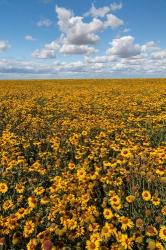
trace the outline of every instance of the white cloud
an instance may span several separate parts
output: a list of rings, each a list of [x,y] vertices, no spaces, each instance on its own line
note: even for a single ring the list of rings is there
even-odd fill
[[[106,14],[110,12],[110,7],[106,6],[100,8],[96,8],[93,3],[90,9],[84,16],[100,17],[104,17]]]
[[[156,60],[158,60],[165,59],[165,63],[166,61],[166,49],[162,49],[164,50],[160,50],[152,53],[152,58]]]
[[[60,48],[59,41],[60,40],[57,40],[53,41],[47,44],[45,44],[44,48],[50,50],[58,50]]]
[[[53,41],[50,43],[44,45],[44,48],[35,50],[32,54],[33,57],[40,59],[45,59],[54,58],[56,57],[55,53],[57,49],[58,50],[60,47],[59,42],[60,41],[57,40]]]
[[[35,50],[31,55],[35,58],[43,59],[52,58],[52,60],[30,60],[32,61],[5,59],[0,59],[0,77],[16,74],[18,76],[22,74],[25,77],[37,75],[41,78],[45,76],[62,77],[69,76],[73,77],[76,76],[80,77],[93,76],[91,77],[102,76],[106,77],[118,73],[118,76],[134,76],[138,75],[145,76],[149,74],[152,76],[166,76],[166,49],[161,49],[154,41],[150,41],[144,44],[137,44],[133,36],[128,35],[113,39],[110,46],[106,52],[100,55],[94,55],[97,51],[95,46],[100,39],[101,33],[99,33],[108,28],[114,29],[121,26],[125,23],[116,16],[111,13],[112,12],[122,8],[122,4],[114,2],[109,6],[105,6],[97,9],[93,4],[89,12],[82,16],[74,15],[73,11],[65,8],[56,6],[55,10],[58,18],[58,24],[61,34],[58,39],[46,44],[40,49]],[[55,60],[57,52],[67,55],[79,54],[84,55],[84,59],[79,61],[65,62],[59,62]],[[52,23],[52,21],[48,19],[40,19],[37,24],[40,27],[49,27]],[[6,51],[10,46],[8,41],[0,40],[0,51]],[[23,39],[31,41],[36,40],[30,35],[26,35]],[[125,28],[123,32],[129,32],[129,29]],[[84,19],[86,15],[89,19]],[[44,1],[49,2],[49,0],[41,0]]]
[[[79,16],[74,16],[72,11],[56,6],[56,12],[58,16],[58,24],[60,29],[65,35],[64,43],[68,44],[77,45],[83,45],[94,44],[99,40],[99,36],[95,34],[103,29],[103,22],[97,18],[93,18],[92,22],[86,23],[83,21],[83,17]]]
[[[112,55],[113,56],[105,55],[103,56],[97,56],[93,58],[88,56],[85,56],[85,61],[88,63],[93,64],[93,63],[97,64],[104,63],[104,64],[106,63],[113,62],[117,60],[117,57]]]
[[[61,32],[60,38],[56,41],[52,41],[51,43],[43,45],[44,47],[33,52],[32,56],[40,59],[47,58],[54,58],[56,50],[64,54],[85,54],[89,55],[98,51],[91,45],[96,45],[100,38],[98,33],[110,27],[113,29],[118,27],[123,24],[123,21],[111,14],[107,14],[109,10],[105,7],[97,9],[92,4],[92,10],[96,12],[93,15],[92,20],[88,22],[83,21],[84,17],[80,16],[75,16],[72,10],[57,6],[55,8],[55,12],[57,13],[58,21],[58,25]],[[98,16],[103,16],[106,15],[105,21],[100,19],[99,20]],[[42,19],[42,22],[38,23],[38,26],[42,26],[44,24]]]
[[[44,19],[39,20],[36,24],[38,27],[47,27],[51,26],[53,22],[49,19],[46,18]]]
[[[32,61],[5,59],[0,59],[0,78],[12,78],[16,77],[17,78],[21,77],[28,78],[62,78],[69,77],[67,78],[84,77],[109,77],[113,76],[124,77],[144,76],[159,77],[166,77],[166,50],[159,48],[158,51],[150,51],[147,53],[142,52],[136,56],[130,57],[120,57],[116,55],[108,55],[96,56],[94,57],[89,54],[88,56],[85,56],[84,60],[75,61],[71,62],[55,61],[54,58],[51,62],[49,61]],[[147,42],[148,46],[152,46],[152,42]],[[44,58],[49,55],[45,55],[41,57]],[[145,45],[144,43],[140,48]]]
[[[34,37],[30,35],[26,35],[25,37],[24,35],[24,39],[28,41],[35,41],[37,39],[33,38]]]
[[[97,9],[93,4],[89,13],[93,16],[91,21],[87,22],[83,21],[84,17],[80,16],[75,16],[72,10],[69,10],[65,8],[57,6],[55,8],[56,14],[57,12],[58,22],[59,28],[63,35],[63,39],[61,39],[61,44],[60,53],[69,54],[85,54],[94,53],[96,50],[88,45],[94,45],[98,42],[100,38],[98,33],[110,27],[114,29],[118,27],[123,24],[123,21],[111,14],[107,14],[110,9],[105,7]],[[102,20],[97,17],[104,17],[106,14],[106,20]]]
[[[100,17],[102,18],[106,16],[106,14],[110,13],[109,12],[118,10],[122,8],[123,7],[122,3],[118,3],[114,2],[111,4],[109,5],[111,6],[106,6],[98,8],[97,9],[93,3],[89,11],[87,13],[86,12],[84,16]]]
[[[146,45],[145,43],[146,47],[150,48],[154,47],[153,48],[157,46],[157,44],[153,41],[149,41],[151,42],[147,42]]]
[[[148,42],[143,45],[142,46],[142,52],[146,52],[154,50],[158,50],[159,49],[157,45],[154,41],[150,41]]]
[[[108,62],[108,56],[97,56],[94,58],[90,58],[92,57],[85,56],[85,60],[86,62],[91,64],[96,63],[104,63]]]
[[[60,51],[61,53],[70,55],[73,54],[91,54],[96,52],[96,49],[92,47],[90,47],[86,45],[76,45],[64,44],[60,49]]]
[[[73,17],[73,13],[72,11],[65,8],[56,6],[55,9],[56,14],[57,12],[58,20],[58,24],[60,28],[61,31],[63,32],[67,32],[69,27],[72,25],[67,21],[71,21],[69,20]]]
[[[120,19],[114,15],[112,14],[108,14],[107,17],[107,19],[104,23],[105,28],[112,27],[110,28],[115,29],[124,24],[124,22]]]
[[[55,51],[53,50],[42,48],[44,49],[38,50],[40,49],[35,50],[32,54],[32,56],[39,59],[44,59],[53,58],[57,57],[55,55]]]
[[[120,38],[114,39],[113,39],[111,43],[112,46],[113,47],[107,50],[107,54],[111,55],[115,55],[121,58],[126,58],[139,55],[141,52],[141,46],[137,44],[134,44],[134,37],[130,36],[125,36]]]
[[[114,11],[121,9],[123,7],[122,3],[117,3],[115,2],[111,4],[110,7],[111,10]]]
[[[51,76],[61,78],[69,77],[69,76],[73,77],[78,74],[79,78],[81,73],[89,74],[89,73],[94,75],[95,72],[100,72],[103,67],[103,65],[101,64],[97,64],[89,65],[83,61],[76,61],[68,63],[66,62],[62,62],[54,61],[50,64],[45,63],[41,63],[30,61],[8,60],[2,60],[0,58],[0,77],[1,77],[6,74],[9,78],[10,73],[13,78],[14,75],[19,76],[26,78],[31,77],[33,78],[36,74],[40,78],[44,78],[46,74],[47,78],[51,75]]]
[[[11,47],[8,41],[2,40],[0,40],[0,52],[4,52],[5,51]]]

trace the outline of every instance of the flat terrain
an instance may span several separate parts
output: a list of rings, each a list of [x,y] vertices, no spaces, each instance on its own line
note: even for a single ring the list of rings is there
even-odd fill
[[[61,249],[102,249],[114,250],[133,249],[156,249],[161,250],[166,248],[166,111],[166,79],[147,79],[101,80],[60,80],[0,81],[0,234],[0,246],[4,249]]]

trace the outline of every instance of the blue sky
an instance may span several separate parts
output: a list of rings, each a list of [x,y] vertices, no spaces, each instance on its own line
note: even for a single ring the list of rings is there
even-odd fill
[[[81,1],[71,0],[0,0],[0,79],[17,78],[59,78],[118,77],[166,77],[166,35],[165,31],[166,23],[166,0],[127,0],[118,1],[104,0],[98,0],[94,1],[88,0]]]

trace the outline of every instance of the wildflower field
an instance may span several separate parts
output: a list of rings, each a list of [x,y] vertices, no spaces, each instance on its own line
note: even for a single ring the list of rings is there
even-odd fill
[[[0,81],[0,229],[0,249],[23,250],[41,249],[46,250],[77,249],[98,250],[122,250],[126,249],[143,250],[147,249],[158,250],[166,250],[166,79],[101,80],[68,80]]]

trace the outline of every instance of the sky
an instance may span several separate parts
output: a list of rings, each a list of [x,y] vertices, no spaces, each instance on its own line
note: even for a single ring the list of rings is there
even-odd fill
[[[166,77],[166,0],[93,0],[84,0],[84,1],[72,0],[0,0],[0,79],[24,79],[71,78],[119,78],[142,77]]]

